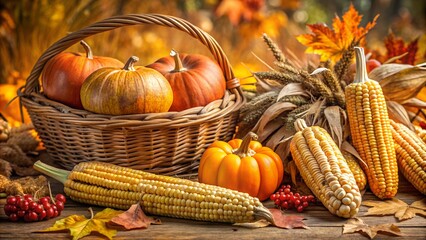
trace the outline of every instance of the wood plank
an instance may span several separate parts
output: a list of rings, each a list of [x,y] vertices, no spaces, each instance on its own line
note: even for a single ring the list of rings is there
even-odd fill
[[[342,234],[343,226],[348,220],[337,217],[329,213],[327,209],[320,204],[308,207],[303,213],[298,213],[294,211],[287,211],[288,214],[304,216],[305,218],[304,222],[311,229],[280,229],[273,227],[269,227],[258,229],[250,229],[229,224],[215,223],[160,217],[163,225],[153,225],[145,230],[119,231],[114,239],[167,239],[171,238],[178,239],[279,239],[287,238],[292,239],[298,238],[303,239],[328,239],[332,238],[347,239],[366,239],[366,237],[358,233],[350,234]],[[88,209],[89,205],[81,204],[68,199],[65,208],[65,209],[60,217],[46,221],[31,223],[26,223],[22,222],[14,223],[7,221],[4,217],[0,217],[0,239],[70,239],[69,234],[65,232],[59,233],[34,233],[35,231],[43,229],[53,225],[55,221],[61,218],[76,214],[89,216]],[[397,239],[426,239],[426,218],[420,216],[404,221],[399,221],[393,216],[363,216],[367,211],[369,207],[361,206],[358,216],[364,220],[367,224],[372,225],[388,223],[393,223],[400,227],[405,236]],[[401,178],[399,191],[396,197],[410,204],[425,197],[412,187],[405,179]],[[52,190],[54,194],[59,193],[63,193],[63,185],[51,178]],[[363,200],[379,200],[370,191],[366,191],[363,196]],[[390,236],[379,233],[375,239],[388,239]],[[99,235],[92,235],[83,239],[99,239]],[[266,207],[273,207],[273,203],[269,201],[264,202]],[[95,212],[101,211],[103,208],[91,206]]]

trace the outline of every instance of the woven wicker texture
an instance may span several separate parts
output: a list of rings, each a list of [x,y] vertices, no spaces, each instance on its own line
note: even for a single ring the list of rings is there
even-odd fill
[[[164,175],[188,174],[195,171],[198,167],[199,159],[206,148],[216,139],[227,140],[231,139],[234,134],[239,110],[245,100],[239,86],[239,81],[235,78],[228,60],[222,49],[213,37],[185,20],[171,16],[155,14],[131,14],[133,15],[117,16],[106,19],[72,33],[59,40],[47,49],[38,60],[27,79],[25,87],[18,91],[21,103],[25,106],[38,133],[51,157],[66,169],[70,169],[75,165],[83,161],[102,161]],[[103,32],[126,26],[141,24],[152,24],[176,29],[186,33],[206,46],[223,71],[226,81],[227,90],[224,97],[203,107],[197,107],[178,112],[171,112],[115,116],[101,115],[86,111],[72,108],[46,98],[41,91],[39,78],[45,64],[53,57],[87,37]]]

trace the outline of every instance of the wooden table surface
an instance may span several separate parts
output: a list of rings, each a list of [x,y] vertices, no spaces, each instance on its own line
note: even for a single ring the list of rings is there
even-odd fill
[[[142,230],[118,231],[114,239],[334,239],[369,239],[366,236],[359,233],[349,234],[342,234],[343,226],[348,220],[331,215],[326,208],[318,204],[319,205],[309,206],[302,214],[292,210],[287,212],[287,214],[300,215],[305,217],[304,223],[311,229],[281,229],[269,226],[264,228],[250,229],[230,224],[216,223],[186,220],[163,217],[157,217],[162,221],[162,225],[151,225],[148,229]],[[0,217],[0,239],[72,239],[68,232],[52,233],[33,233],[35,231],[44,229],[53,225],[55,221],[74,214],[83,215],[90,217],[88,210],[89,206],[75,202],[67,198],[65,208],[60,217],[45,221],[29,223],[19,222],[10,222],[3,217]],[[368,207],[362,205],[358,216],[365,222],[370,225],[389,223],[393,223],[397,225],[405,236],[401,237],[396,237],[379,233],[374,239],[387,239],[391,238],[400,239],[426,239],[426,218],[421,216],[417,216],[411,219],[403,221],[399,221],[393,216],[363,216],[367,211]],[[396,197],[409,204],[425,197],[412,187],[405,179],[401,179],[398,193]],[[63,193],[63,187],[61,183],[51,179],[52,190],[53,194],[59,193]],[[366,191],[363,196],[363,200],[379,200],[370,191]],[[107,239],[100,235],[94,234],[82,239]],[[267,207],[273,207],[272,201],[267,201],[263,203]],[[95,213],[104,209],[99,207],[92,207]]]

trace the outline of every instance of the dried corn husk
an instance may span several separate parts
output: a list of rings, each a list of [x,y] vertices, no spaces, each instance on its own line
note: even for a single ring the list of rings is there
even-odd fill
[[[287,102],[277,102],[272,105],[265,111],[263,115],[259,120],[255,127],[253,129],[254,132],[258,134],[260,140],[264,138],[263,133],[265,131],[264,128],[266,127],[267,123],[276,118],[283,113],[287,111],[294,110],[297,106],[291,103]]]
[[[277,98],[277,101],[280,101],[283,97],[288,96],[300,96],[311,97],[308,92],[304,89],[301,83],[290,83],[286,85],[280,90],[280,91]]]
[[[402,102],[407,100],[416,96],[426,84],[426,68],[424,67],[415,66],[403,64],[394,64],[385,64],[378,67],[369,73],[369,77],[379,82],[387,99],[393,101]]]
[[[281,51],[274,45],[271,39],[266,38],[267,44],[271,49],[276,59],[273,68],[261,60],[269,70],[252,74],[257,78],[258,96],[248,102],[242,112],[246,115],[253,114],[258,120],[255,126],[246,130],[248,125],[245,117],[241,118],[236,136],[247,131],[255,132],[259,137],[258,141],[271,148],[281,157],[287,173],[293,177],[295,183],[295,173],[290,173],[292,168],[290,150],[290,141],[295,133],[294,120],[298,118],[304,119],[308,125],[317,125],[327,130],[339,147],[350,135],[349,126],[345,110],[345,101],[341,75],[345,73],[350,63],[351,55],[353,55],[353,47],[345,50],[347,59],[342,60],[337,74],[330,62],[325,62],[318,65],[314,64],[303,67],[303,63],[297,63],[297,57],[294,62],[285,57]],[[259,118],[256,114],[261,107],[256,105],[258,98],[265,98],[265,92],[277,92],[276,102],[268,104],[268,107]]]
[[[346,113],[343,109],[338,106],[330,106],[324,109],[324,115],[327,120],[328,124],[328,128],[326,128],[330,134],[333,139],[337,144],[339,148],[344,140],[344,127],[347,123],[347,117]]]
[[[411,98],[407,100],[406,100],[403,102],[402,103],[404,106],[420,108],[421,109],[425,109],[426,107],[426,102],[420,99],[415,97],[416,98]]]
[[[396,122],[404,124],[406,126],[412,130],[414,130],[414,128],[413,124],[412,124],[407,111],[406,110],[402,105],[397,102],[393,101],[387,101],[387,107],[390,119],[394,120]]]
[[[375,79],[373,80],[379,81],[388,77],[396,73],[405,69],[408,69],[413,67],[412,65],[406,64],[389,63],[387,64],[383,64],[374,69],[368,74],[370,79]]]

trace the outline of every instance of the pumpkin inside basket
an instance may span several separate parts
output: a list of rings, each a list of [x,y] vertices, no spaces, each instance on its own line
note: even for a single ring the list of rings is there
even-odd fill
[[[69,34],[52,45],[42,54],[34,66],[27,80],[24,88],[17,91],[23,105],[27,109],[32,121],[44,144],[49,155],[64,168],[69,169],[81,162],[88,161],[97,161],[106,162],[159,174],[168,175],[185,174],[196,171],[202,154],[208,146],[216,140],[230,140],[235,133],[239,109],[245,101],[244,97],[225,54],[213,37],[185,20],[171,16],[156,14],[133,14],[111,17]],[[52,58],[88,36],[126,26],[152,24],[173,28],[184,32],[197,40],[207,47],[222,71],[224,78],[226,90],[222,98],[213,101],[204,106],[193,107],[182,111],[120,115],[97,114],[86,110],[73,108],[45,97],[39,82],[39,77],[47,62]]]

